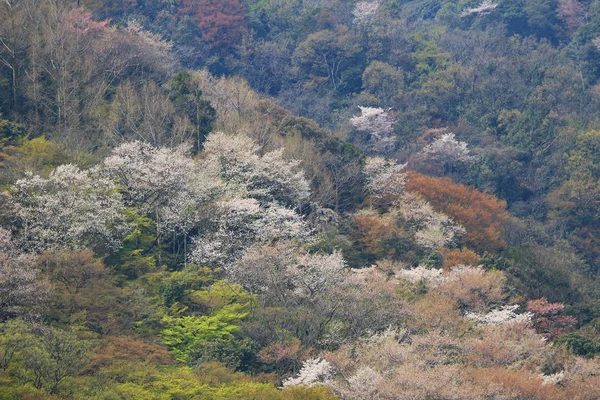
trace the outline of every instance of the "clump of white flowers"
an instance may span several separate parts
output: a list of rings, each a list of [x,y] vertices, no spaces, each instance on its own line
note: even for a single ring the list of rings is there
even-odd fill
[[[281,149],[259,155],[259,147],[254,140],[245,135],[230,135],[220,132],[210,134],[205,143],[204,158],[200,164],[202,168],[213,172],[213,179],[220,181],[226,190],[221,201],[217,201],[209,218],[215,230],[202,232],[200,236],[193,238],[193,246],[188,258],[191,262],[230,268],[243,254],[246,249],[255,244],[267,244],[287,239],[296,239],[308,235],[308,229],[302,216],[297,212],[298,206],[310,196],[310,188],[298,161],[286,159]]]
[[[68,164],[57,167],[47,179],[30,173],[15,183],[10,203],[15,215],[19,218],[22,226],[20,238],[28,251],[37,252],[53,247],[81,248],[102,245],[117,249],[120,245],[120,239],[129,231],[124,219],[124,205],[114,183],[98,168],[83,170],[76,166]]]
[[[399,164],[382,157],[369,157],[366,161],[364,171],[367,178],[367,187],[370,193],[379,198],[387,196],[398,196],[402,194],[406,179],[406,173],[404,170],[407,164]]]
[[[326,360],[318,358],[312,358],[306,361],[305,361],[301,369],[296,377],[291,377],[283,382],[283,387],[290,386],[301,385],[312,386],[328,382],[332,375],[333,369],[330,363]]]
[[[462,226],[446,215],[435,211],[428,202],[417,196],[412,194],[405,194],[400,203],[400,210],[407,222],[416,228],[415,239],[420,246],[432,249],[438,249],[445,246],[456,244],[460,238],[467,232]]]
[[[478,325],[499,325],[521,323],[526,323],[532,320],[533,314],[529,312],[518,314],[515,312],[519,307],[518,303],[514,305],[506,305],[493,310],[486,314],[482,314],[469,312],[464,316],[468,319],[474,320]]]
[[[380,386],[384,380],[383,376],[372,368],[368,366],[361,366],[356,372],[355,374],[348,379],[349,388],[347,398],[352,400],[367,399],[374,399]]]
[[[398,271],[397,274],[398,277],[412,283],[417,283],[422,281],[433,287],[438,286],[443,283],[447,281],[447,279],[443,274],[443,270],[437,269],[426,268],[422,266],[418,266],[418,267],[410,269],[406,269]]]
[[[357,130],[368,134],[369,144],[374,151],[381,152],[387,152],[394,148],[395,141],[393,134],[393,128],[394,120],[390,114],[385,110],[381,108],[371,107],[365,107],[359,106],[362,115],[352,117],[350,120],[351,125]]]
[[[424,282],[428,288],[434,288],[448,282],[460,280],[462,276],[474,274],[483,275],[486,271],[480,266],[469,266],[459,265],[452,268],[449,272],[445,273],[442,269],[432,269],[421,266],[410,269],[404,269],[397,272],[396,275],[399,279],[403,279],[412,283]]]
[[[371,22],[374,16],[380,8],[381,4],[378,0],[370,2],[366,1],[358,2],[355,6],[352,12],[354,18],[353,22],[358,25],[367,24]]]
[[[560,383],[564,378],[564,371],[560,371],[560,372],[554,374],[548,375],[540,375],[541,379],[542,378],[544,386],[545,385],[555,385]]]
[[[493,11],[497,8],[498,4],[495,3],[491,0],[483,0],[477,7],[466,9],[462,14],[463,17],[466,16],[473,14],[478,14],[480,15],[489,13]]]
[[[421,150],[420,157],[426,160],[430,160],[443,165],[452,165],[460,163],[468,163],[476,159],[471,155],[466,142],[456,140],[454,133],[446,133]]]

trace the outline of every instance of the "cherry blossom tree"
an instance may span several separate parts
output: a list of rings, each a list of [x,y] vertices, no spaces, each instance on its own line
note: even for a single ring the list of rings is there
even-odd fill
[[[518,303],[514,305],[506,305],[493,310],[486,314],[470,313],[465,314],[466,319],[474,320],[477,324],[484,325],[498,325],[509,324],[526,323],[530,322],[534,313],[528,312],[517,314],[516,311],[519,307]]]
[[[349,122],[361,136],[359,141],[363,143],[367,150],[374,152],[387,153],[394,149],[395,139],[393,135],[393,127],[394,121],[387,111],[381,108],[359,106],[362,115],[352,117]]]
[[[424,147],[417,157],[427,163],[431,163],[436,167],[440,168],[444,173],[453,171],[457,166],[468,164],[474,161],[475,157],[471,155],[466,142],[455,140],[455,133],[446,133],[430,144]]]
[[[333,369],[331,365],[327,360],[318,358],[313,358],[304,362],[303,366],[296,377],[291,377],[283,382],[284,387],[288,386],[301,385],[312,386],[318,384],[322,384],[330,379],[332,375]]]
[[[306,253],[289,243],[281,243],[274,246],[255,246],[247,250],[241,259],[233,267],[231,271],[231,277],[252,292],[262,294],[269,305],[286,304],[290,302],[300,302],[312,299],[336,285],[341,284],[346,278],[347,266],[343,257],[338,251],[331,254],[312,254]]]
[[[481,15],[490,13],[496,9],[498,5],[491,0],[483,0],[477,7],[471,8],[466,9],[462,14],[463,17],[474,14]]]
[[[124,206],[121,196],[116,190],[115,183],[98,168],[83,170],[71,164],[58,166],[46,179],[31,173],[15,183],[10,200],[12,210],[19,222],[19,237],[25,249],[36,252],[53,247],[79,248],[88,247],[102,247],[114,249],[120,247],[120,240],[129,229],[123,217]]]
[[[164,205],[174,196],[186,188],[189,174],[193,171],[193,163],[192,159],[184,155],[184,149],[156,148],[149,144],[137,141],[125,143],[114,149],[111,155],[104,160],[104,168],[107,173],[116,180],[122,189],[125,202],[129,206],[138,206],[143,211],[149,211]]]
[[[445,214],[435,211],[429,203],[418,196],[411,193],[406,193],[399,203],[399,208],[406,221],[416,229],[415,234],[415,238],[418,244],[424,247],[436,250],[442,247],[456,244],[465,233],[465,229],[459,224]]]
[[[146,143],[137,141],[123,144],[113,150],[112,154],[104,160],[104,169],[108,175],[117,181],[124,197],[126,205],[137,208],[141,213],[151,215],[155,224],[156,238],[159,249],[159,262],[162,262],[160,247],[164,237],[173,234],[183,235],[184,249],[187,243],[187,236],[205,217],[205,205],[218,198],[225,190],[221,181],[216,177],[217,173],[209,169],[210,165],[200,165],[187,155],[185,147],[167,148],[158,148]]]
[[[245,135],[228,135],[224,133],[219,132],[210,134],[205,143],[206,162],[213,165],[210,169],[217,169],[219,175],[228,185],[237,184],[245,191],[247,196],[259,200],[263,205],[268,203],[275,202],[288,207],[297,207],[310,196],[310,185],[304,176],[304,172],[299,165],[299,161],[284,159],[282,148],[259,156],[259,146],[254,140]]]
[[[221,182],[226,189],[215,203],[209,224],[212,228],[206,230],[193,240],[194,247],[190,255],[191,262],[222,266],[229,266],[242,255],[244,250],[256,243],[262,244],[273,243],[280,240],[304,237],[308,232],[302,216],[296,211],[310,195],[309,185],[297,161],[284,159],[282,150],[277,150],[260,155],[258,143],[244,135],[230,135],[218,132],[208,136],[205,145],[204,159],[200,163],[199,168],[211,174],[212,178]]]
[[[367,188],[374,197],[381,199],[391,196],[396,200],[403,192],[404,185],[406,181],[406,175],[405,170],[406,164],[399,164],[381,157],[371,157],[366,160],[364,171],[367,178]]]
[[[34,256],[20,252],[9,231],[0,228],[0,321],[17,316],[26,316],[33,317],[39,310],[49,295],[49,286],[40,276],[40,272],[36,265]]]
[[[358,2],[353,9],[352,14],[354,17],[353,23],[360,25],[369,24],[380,8],[381,3],[377,0],[371,2],[365,1]]]
[[[245,249],[256,243],[268,244],[280,240],[299,238],[305,234],[305,224],[301,216],[291,210],[274,204],[264,207],[255,199],[249,198],[238,198],[217,202],[210,223],[216,228],[204,232],[193,239],[193,248],[189,256],[190,261],[195,263],[223,267],[227,270],[231,268],[232,264],[241,257]]]

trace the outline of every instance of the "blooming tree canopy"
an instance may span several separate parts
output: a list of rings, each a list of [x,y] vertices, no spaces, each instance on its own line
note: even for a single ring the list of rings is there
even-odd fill
[[[127,230],[123,215],[124,207],[121,196],[116,190],[115,183],[98,168],[83,170],[70,164],[57,167],[47,179],[31,173],[15,183],[10,202],[16,216],[20,220],[22,228],[19,232],[25,248],[31,251],[41,251],[50,247],[65,247],[70,248],[93,247],[101,245],[116,249]]]
[[[352,117],[350,120],[351,125],[358,131],[366,134],[367,146],[371,148],[373,151],[386,153],[392,150],[395,144],[395,139],[393,135],[393,128],[394,120],[387,111],[381,108],[359,106],[362,115]]]

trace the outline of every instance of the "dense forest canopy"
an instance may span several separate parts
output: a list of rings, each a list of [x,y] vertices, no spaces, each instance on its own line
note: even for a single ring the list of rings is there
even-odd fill
[[[600,0],[170,0],[7,0],[0,3],[0,389],[1,398],[184,399],[599,399],[600,390]]]

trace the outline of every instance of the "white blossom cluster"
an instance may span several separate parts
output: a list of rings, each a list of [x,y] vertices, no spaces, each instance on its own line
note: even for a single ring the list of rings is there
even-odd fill
[[[454,220],[442,213],[436,212],[429,203],[415,195],[407,194],[402,197],[399,207],[401,212],[407,222],[416,228],[415,239],[420,246],[432,249],[438,249],[445,246],[456,244],[460,238],[466,231],[461,225],[454,222]]]
[[[229,270],[235,261],[240,258],[246,248],[257,243],[269,243],[276,240],[299,238],[305,234],[306,226],[301,216],[293,210],[275,205],[264,207],[254,198],[240,198],[227,201],[218,202],[212,220],[217,226],[216,231],[206,233],[193,239],[193,248],[189,256],[190,261],[195,263],[213,265],[223,267]]]
[[[330,255],[312,254],[305,254],[299,257],[296,263],[291,266],[292,283],[295,288],[295,292],[298,296],[305,297],[311,297],[316,293],[324,291],[331,286],[335,285],[343,281],[345,276],[344,272],[347,266],[342,254],[338,252],[335,252]]]
[[[318,358],[311,358],[304,362],[301,369],[296,377],[291,377],[282,382],[284,387],[290,386],[301,385],[312,386],[328,382],[332,375],[333,369],[330,363],[326,360]]]
[[[268,244],[279,240],[299,238],[304,236],[309,232],[302,216],[293,209],[310,196],[309,185],[297,161],[284,159],[281,149],[261,155],[258,154],[259,146],[250,138],[244,135],[229,135],[222,133],[213,133],[207,139],[205,146],[205,158],[200,165],[212,174],[214,179],[220,180],[227,191],[227,197],[217,202],[210,220],[217,229],[206,232],[194,239],[194,247],[189,256],[190,261],[203,264],[216,265],[229,269],[241,256],[245,249],[255,244]]]
[[[359,106],[362,115],[352,117],[350,120],[351,125],[358,131],[366,132],[369,136],[370,145],[374,150],[380,152],[387,152],[393,148],[395,141],[393,134],[393,128],[394,120],[385,109],[373,107],[365,107]]]
[[[485,14],[489,13],[493,11],[497,8],[498,4],[493,2],[493,0],[483,0],[477,7],[466,9],[462,14],[463,17],[466,16],[473,14]]]
[[[362,1],[357,3],[353,9],[352,14],[354,17],[353,23],[360,25],[367,24],[371,23],[373,17],[377,12],[382,4],[377,0],[369,2],[367,1]]]
[[[529,312],[518,314],[515,312],[519,307],[518,303],[514,305],[506,305],[493,310],[486,314],[481,314],[469,312],[464,316],[468,319],[474,320],[478,325],[499,325],[521,323],[526,323],[532,320],[533,314]]]
[[[379,372],[368,366],[361,366],[348,380],[348,395],[343,397],[350,400],[375,399],[380,385],[384,382],[384,377]]]
[[[542,379],[544,385],[555,385],[559,384],[563,380],[565,376],[564,371],[560,371],[560,372],[554,374],[546,375],[539,375]]]
[[[10,233],[0,227],[0,319],[4,319],[8,316],[13,315],[23,315],[36,313],[36,306],[41,305],[47,299],[49,292],[49,287],[39,280],[40,273],[35,264],[35,256],[20,252]]]
[[[30,251],[41,251],[50,247],[66,247],[70,248],[91,247],[101,244],[118,249],[122,237],[127,233],[128,227],[123,218],[124,205],[113,181],[97,168],[82,170],[71,164],[57,167],[47,179],[31,174],[15,183],[11,201],[14,212],[22,224],[21,236],[25,247]]]
[[[369,157],[366,161],[364,172],[368,180],[367,185],[368,191],[376,197],[393,196],[398,196],[402,194],[406,179],[406,175],[405,170],[406,164],[398,164],[382,157]]]
[[[426,268],[422,266],[418,266],[418,267],[410,269],[406,269],[398,271],[396,275],[401,279],[403,279],[412,283],[417,283],[423,281],[429,286],[434,287],[446,282],[448,277],[445,277],[442,269],[436,269]]]
[[[476,158],[470,155],[467,142],[457,141],[454,133],[445,133],[439,138],[427,146],[421,151],[420,155],[422,158],[435,161],[441,164],[446,164],[467,163],[472,161]]]
[[[330,254],[309,254],[300,252],[295,246],[287,243],[274,246],[254,246],[246,250],[243,256],[230,270],[230,275],[233,280],[240,283],[246,288],[254,293],[261,293],[270,299],[277,298],[279,302],[293,301],[313,298],[317,294],[343,282],[346,277],[346,264],[341,253],[337,252]]]
[[[485,273],[483,267],[479,266],[474,267],[470,266],[459,265],[452,268],[449,272],[445,273],[442,269],[432,269],[421,266],[414,268],[401,270],[396,273],[397,277],[408,281],[412,283],[424,282],[428,288],[433,288],[444,284],[448,282],[459,280],[463,275],[476,274],[481,275]]]
[[[114,149],[111,155],[104,160],[104,168],[119,184],[124,191],[125,199],[128,205],[137,205],[144,211],[149,211],[158,206],[163,206],[176,195],[187,190],[189,180],[194,171],[194,164],[192,159],[185,156],[183,148],[172,149],[166,148],[156,148],[149,144],[138,141],[125,143]]]
[[[384,330],[378,333],[371,333],[367,335],[363,338],[361,338],[361,342],[373,344],[382,343],[388,340],[400,341],[407,336],[409,332],[408,328],[395,328],[390,326]]]
[[[249,197],[259,199],[261,203],[276,202],[293,208],[310,196],[310,186],[297,160],[288,160],[284,158],[282,149],[266,153],[262,156],[258,154],[259,148],[255,141],[245,135],[228,135],[224,133],[213,133],[207,138],[205,145],[206,163],[213,166],[219,175],[228,185],[237,184],[241,185]]]

